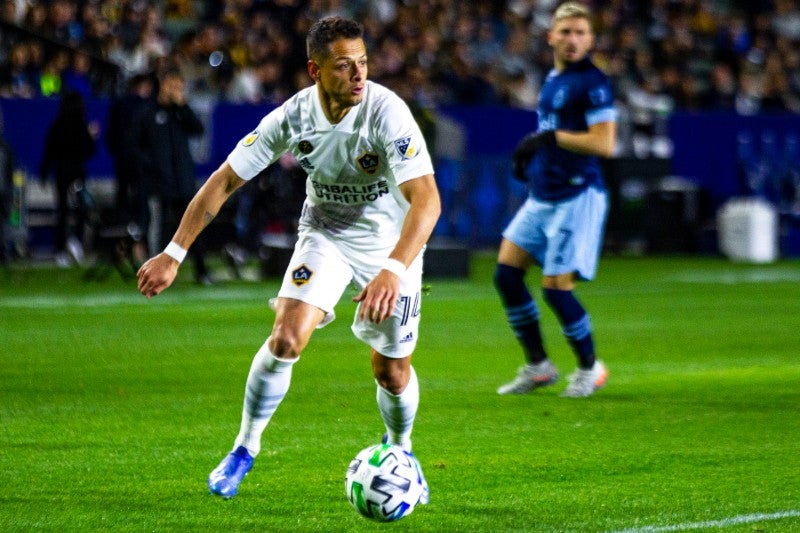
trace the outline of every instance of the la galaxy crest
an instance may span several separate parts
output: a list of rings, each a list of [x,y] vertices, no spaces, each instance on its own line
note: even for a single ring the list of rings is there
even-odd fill
[[[292,281],[295,285],[299,287],[304,285],[308,283],[314,274],[315,273],[304,264],[303,264],[298,267],[292,271]]]
[[[356,159],[359,168],[365,172],[371,175],[375,174],[380,166],[380,159],[378,155],[370,152],[367,152],[362,155]]]
[[[417,155],[417,148],[413,141],[412,137],[408,136],[394,141],[394,145],[396,150],[403,160],[412,159]]]

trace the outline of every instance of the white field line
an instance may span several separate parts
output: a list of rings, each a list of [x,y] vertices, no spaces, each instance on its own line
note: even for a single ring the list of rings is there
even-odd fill
[[[730,285],[746,283],[772,283],[800,281],[800,269],[792,268],[754,268],[754,269],[705,272],[701,271],[683,272],[670,276],[671,280],[685,283],[718,284]]]
[[[790,510],[786,511],[771,513],[758,513],[738,516],[717,520],[660,526],[647,526],[631,528],[615,532],[616,533],[656,533],[682,531],[709,528],[721,528],[736,525],[757,522],[778,520],[789,518],[800,517],[800,510]]]

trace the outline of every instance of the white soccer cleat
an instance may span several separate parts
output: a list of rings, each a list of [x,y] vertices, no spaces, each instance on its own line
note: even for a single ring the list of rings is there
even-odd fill
[[[580,398],[590,396],[606,384],[608,377],[608,372],[604,364],[600,361],[596,361],[592,368],[588,370],[580,369],[577,370],[568,377],[569,384],[565,390],[561,393],[562,397]]]
[[[497,393],[501,395],[512,394],[525,394],[535,389],[554,384],[558,379],[559,375],[557,370],[550,360],[546,360],[536,364],[527,364],[519,369],[517,376],[514,380],[497,388]]]

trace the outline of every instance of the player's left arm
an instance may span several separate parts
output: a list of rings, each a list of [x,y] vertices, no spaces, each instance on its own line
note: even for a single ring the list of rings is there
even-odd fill
[[[238,176],[226,160],[209,178],[191,200],[180,221],[179,226],[171,241],[187,251],[197,237],[218,213],[221,207],[234,191],[247,182]],[[171,285],[177,275],[180,262],[165,252],[161,252],[144,263],[137,272],[138,290],[148,298],[156,296]]]
[[[587,131],[559,130],[555,131],[555,142],[560,148],[580,154],[610,158],[614,152],[616,137],[616,119],[617,115],[614,105],[613,89],[607,77],[596,72],[588,75],[589,85],[584,97],[577,99],[574,104],[584,108],[584,114],[587,126]]]
[[[404,221],[398,241],[389,258],[400,262],[407,268],[419,254],[432,233],[441,212],[441,205],[439,193],[433,174],[429,174],[406,181],[399,185],[400,191],[410,205]],[[359,318],[363,320],[368,318],[379,324],[391,315],[399,295],[399,276],[388,269],[382,269],[370,283],[355,297],[354,301],[361,303]]]
[[[566,130],[557,130],[555,133],[556,144],[563,149],[577,153],[587,155],[593,155],[607,158],[612,156],[614,152],[616,137],[616,121],[607,121],[590,125],[587,131],[583,132],[570,131]]]
[[[401,261],[407,268],[420,252],[432,233],[441,212],[441,205],[438,189],[433,174],[428,174],[421,177],[404,182],[398,187],[410,205],[409,209],[403,224],[399,240],[389,257]]]

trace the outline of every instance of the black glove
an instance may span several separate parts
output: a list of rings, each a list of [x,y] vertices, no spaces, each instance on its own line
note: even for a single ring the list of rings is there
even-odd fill
[[[513,174],[515,178],[523,182],[527,182],[525,171],[528,165],[538,149],[544,146],[552,146],[556,144],[555,130],[545,130],[539,132],[528,134],[519,142],[514,150],[512,157],[513,161]]]

